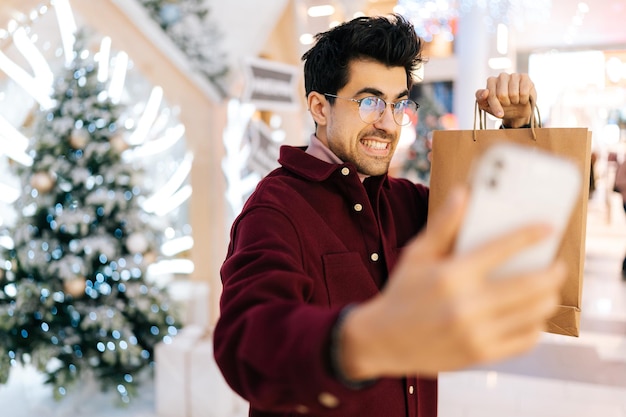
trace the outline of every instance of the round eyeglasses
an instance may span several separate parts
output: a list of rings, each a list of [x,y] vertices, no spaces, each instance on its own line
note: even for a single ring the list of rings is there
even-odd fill
[[[359,99],[341,97],[333,94],[325,93],[325,96],[348,100],[357,103],[359,107],[359,114],[362,121],[368,124],[373,124],[381,119],[388,104],[392,106],[392,112],[394,121],[401,126],[407,125],[416,118],[419,104],[409,99],[403,99],[393,103],[387,103],[381,98],[374,96],[370,96]]]

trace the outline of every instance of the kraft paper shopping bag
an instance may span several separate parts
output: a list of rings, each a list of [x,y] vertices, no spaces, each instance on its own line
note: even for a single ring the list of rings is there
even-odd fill
[[[479,114],[480,129],[437,131],[433,132],[432,147],[429,212],[434,212],[443,204],[450,189],[456,184],[467,183],[473,161],[494,143],[510,142],[530,147],[535,147],[572,160],[579,166],[582,184],[588,184],[590,176],[591,152],[591,132],[586,128],[541,128],[539,115],[536,111],[530,128],[510,129],[484,129],[485,123],[484,113]],[[587,206],[589,195],[589,187],[583,187],[572,215],[557,255],[567,263],[569,274],[566,282],[561,291],[561,303],[556,314],[548,321],[547,332],[571,336],[579,336],[585,249]]]

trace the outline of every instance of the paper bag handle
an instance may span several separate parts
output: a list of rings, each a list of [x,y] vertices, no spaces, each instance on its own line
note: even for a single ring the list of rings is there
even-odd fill
[[[530,127],[533,140],[537,141],[536,140],[536,134],[535,129],[536,127],[541,128],[542,126],[539,110],[535,103],[534,99],[530,96],[529,101],[532,109],[530,121]],[[476,121],[478,117],[479,123],[479,129],[482,130],[486,129],[487,121],[487,113],[479,108],[478,101],[475,101],[474,118],[473,135],[473,139],[475,143],[477,141],[476,130]]]

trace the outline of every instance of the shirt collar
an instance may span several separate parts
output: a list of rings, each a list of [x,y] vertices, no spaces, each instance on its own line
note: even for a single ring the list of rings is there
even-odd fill
[[[306,153],[311,155],[325,162],[333,164],[341,164],[344,162],[338,157],[326,146],[317,138],[315,134],[311,134],[310,139],[309,145],[306,150]]]
[[[325,145],[317,138],[315,134],[311,134],[310,141],[309,145],[306,150],[306,153],[311,155],[325,162],[332,164],[343,164],[344,162],[337,156]],[[362,183],[368,176],[360,173],[358,173]]]
[[[326,180],[334,173],[341,170],[343,175],[347,175],[343,171],[344,168],[348,168],[352,172],[357,173],[357,177],[363,182],[365,178],[359,174],[352,163],[341,163],[327,162],[309,153],[307,147],[298,147],[286,145],[282,145],[280,148],[279,164],[285,169],[305,178],[312,181],[322,181]],[[373,181],[384,187],[389,187],[389,179],[387,174],[375,177],[366,177],[367,181]]]

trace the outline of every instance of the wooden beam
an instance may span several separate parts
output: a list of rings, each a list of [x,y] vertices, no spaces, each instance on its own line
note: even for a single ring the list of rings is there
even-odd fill
[[[210,288],[209,301],[209,323],[212,328],[217,318],[219,310],[218,301],[222,289],[218,271],[226,253],[227,237],[225,192],[226,186],[221,166],[224,153],[222,142],[222,132],[226,122],[226,113],[223,104],[214,102],[207,90],[201,88],[189,72],[184,72],[164,50],[155,44],[115,2],[110,0],[72,1],[73,8],[88,25],[102,34],[111,37],[113,48],[127,52],[141,73],[154,84],[162,87],[169,105],[181,107],[180,118],[185,127],[188,144],[194,153],[194,160],[191,176],[193,193],[190,204],[190,222],[193,229],[194,246],[190,256],[195,266],[192,280],[208,283]]]
[[[9,21],[13,19],[17,19],[21,15],[26,15],[32,10],[38,7],[42,3],[41,0],[0,0],[0,28],[6,28]]]
[[[74,1],[74,8],[85,20],[92,27],[112,38],[113,46],[125,50],[143,74],[156,85],[162,86],[169,104],[181,107],[180,117],[186,128],[186,136],[194,153],[194,160],[191,176],[193,191],[190,207],[190,221],[193,229],[194,247],[190,254],[195,266],[192,280],[208,283],[210,288],[208,304],[210,326],[213,327],[219,313],[218,301],[221,288],[218,271],[226,252],[226,206],[224,198],[226,188],[221,166],[224,153],[221,134],[226,122],[226,115],[223,107],[213,101],[206,92],[202,90],[189,74],[184,72],[163,50],[155,45],[114,2],[107,0]]]

